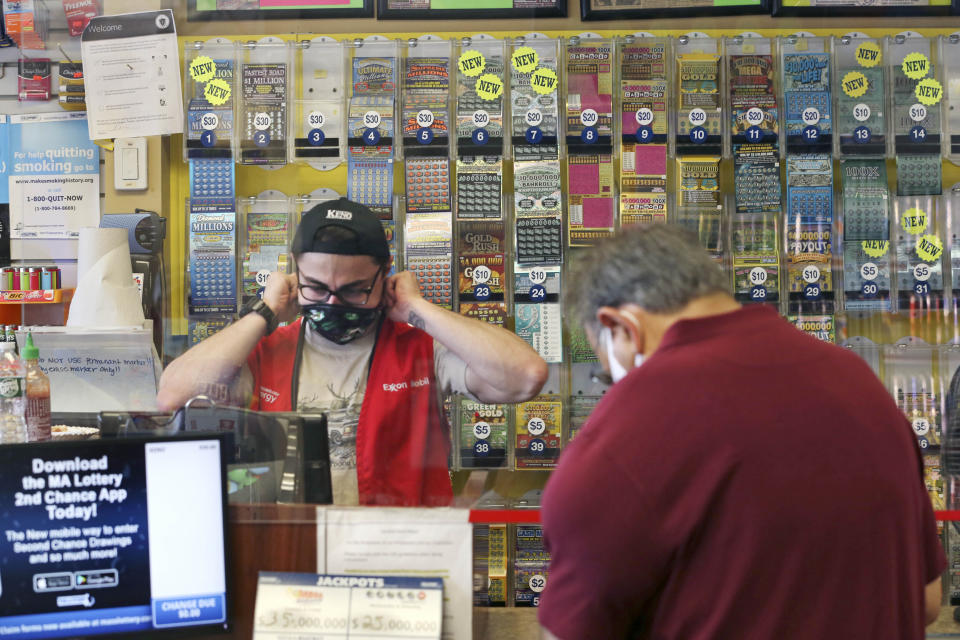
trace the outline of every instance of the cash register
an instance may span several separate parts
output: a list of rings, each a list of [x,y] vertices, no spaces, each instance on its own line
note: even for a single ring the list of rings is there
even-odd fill
[[[97,427],[102,439],[163,435],[215,433],[226,434],[229,444],[227,448],[227,485],[228,501],[232,503],[281,503],[332,504],[326,415],[322,414],[259,412],[238,408],[216,406],[195,398],[176,414],[117,412],[104,412],[97,414],[55,414],[54,422]]]

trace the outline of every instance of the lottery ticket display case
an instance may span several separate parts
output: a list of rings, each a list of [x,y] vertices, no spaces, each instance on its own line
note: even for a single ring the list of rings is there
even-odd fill
[[[394,172],[394,160],[399,157],[397,152],[399,87],[398,82],[399,47],[397,42],[383,37],[371,37],[366,40],[357,39],[349,43],[350,84],[347,88],[348,173],[347,194],[348,199],[367,205],[383,220],[392,219]]]
[[[506,41],[483,34],[454,40],[456,100],[455,167],[454,227],[456,258],[456,308],[460,314],[502,327],[506,324],[515,304],[512,296],[514,289],[507,260],[513,235],[508,227],[511,218],[504,173],[512,148],[511,125],[507,117],[511,96],[508,80],[511,76],[511,64]],[[454,465],[464,469],[505,469],[510,467],[508,433],[513,408],[500,404],[483,404],[461,397],[454,405],[451,425],[455,434]],[[493,605],[505,603],[505,559],[503,555],[503,575],[490,588]],[[498,548],[506,554],[496,526],[488,548],[491,554]]]
[[[293,214],[293,203],[282,193],[273,191],[237,200],[238,240],[240,268],[238,283],[240,287],[240,305],[245,304],[260,296],[270,273],[291,273],[293,269],[289,251],[296,225]]]
[[[808,314],[832,317],[837,308],[836,242],[839,216],[834,215],[834,191],[833,150],[834,114],[830,80],[832,68],[831,38],[792,35],[780,38],[782,106],[781,148],[785,163],[784,233],[783,237],[786,267],[786,301],[790,317]]]
[[[615,66],[619,107],[614,136],[618,148],[616,154],[621,159],[617,189],[619,196],[619,220],[621,227],[666,220],[668,213],[668,191],[669,150],[673,142],[668,135],[672,116],[672,43],[670,39],[638,34],[631,34],[616,38],[616,57],[621,63]]]
[[[324,35],[300,39],[295,45],[295,60],[293,90],[293,109],[291,115],[288,155],[288,162],[303,162],[316,169],[327,172],[346,160],[347,136],[347,63],[346,46],[341,42]]]
[[[214,158],[233,159],[235,78],[236,44],[227,38],[215,38],[207,41],[185,42],[183,50],[185,112],[184,161],[196,158]]]
[[[236,160],[240,165],[284,165],[287,160],[287,146],[290,93],[293,76],[292,45],[288,42],[269,36],[256,42],[248,41],[237,45],[237,85],[239,93],[235,102],[235,134],[237,155]]]
[[[960,35],[956,34],[940,37],[941,51],[941,58],[943,65],[943,72],[947,82],[945,88],[946,92],[943,109],[945,113],[944,122],[945,138],[944,143],[945,151],[944,155],[952,162],[956,162],[960,156],[960,84],[956,80],[960,71],[960,64],[956,55],[960,50]]]

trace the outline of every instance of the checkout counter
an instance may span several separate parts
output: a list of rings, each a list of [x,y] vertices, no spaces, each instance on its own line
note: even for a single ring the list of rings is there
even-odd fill
[[[228,443],[226,480],[227,500],[228,577],[232,628],[228,634],[189,634],[190,638],[251,638],[256,595],[257,578],[260,571],[275,571],[315,573],[317,565],[317,505],[331,503],[330,470],[325,416],[288,413],[262,413],[227,407],[218,407],[199,397],[175,415],[147,412],[55,413],[52,422],[83,429],[84,436],[103,439],[209,433],[226,434]],[[535,609],[473,607],[473,638],[539,638]],[[500,510],[506,505],[490,503],[478,506]]]

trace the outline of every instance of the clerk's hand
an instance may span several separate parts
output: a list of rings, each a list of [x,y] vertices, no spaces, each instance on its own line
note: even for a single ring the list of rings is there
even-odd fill
[[[280,322],[290,322],[295,319],[299,310],[298,293],[298,283],[296,275],[273,272],[269,277],[263,295],[263,299],[277,317]]]
[[[395,322],[410,322],[410,314],[417,302],[422,300],[418,280],[412,272],[402,271],[386,279],[384,293],[385,301],[388,311],[388,317]]]

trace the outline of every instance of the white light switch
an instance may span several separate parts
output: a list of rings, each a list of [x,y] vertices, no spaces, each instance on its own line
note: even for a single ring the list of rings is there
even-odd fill
[[[143,190],[147,188],[147,177],[146,156],[147,150],[146,137],[136,138],[117,138],[114,142],[114,181],[116,190]]]
[[[124,158],[121,159],[122,173],[121,178],[126,181],[130,180],[134,181],[138,179],[139,175],[138,160],[138,150],[135,148],[124,148],[120,150]]]

